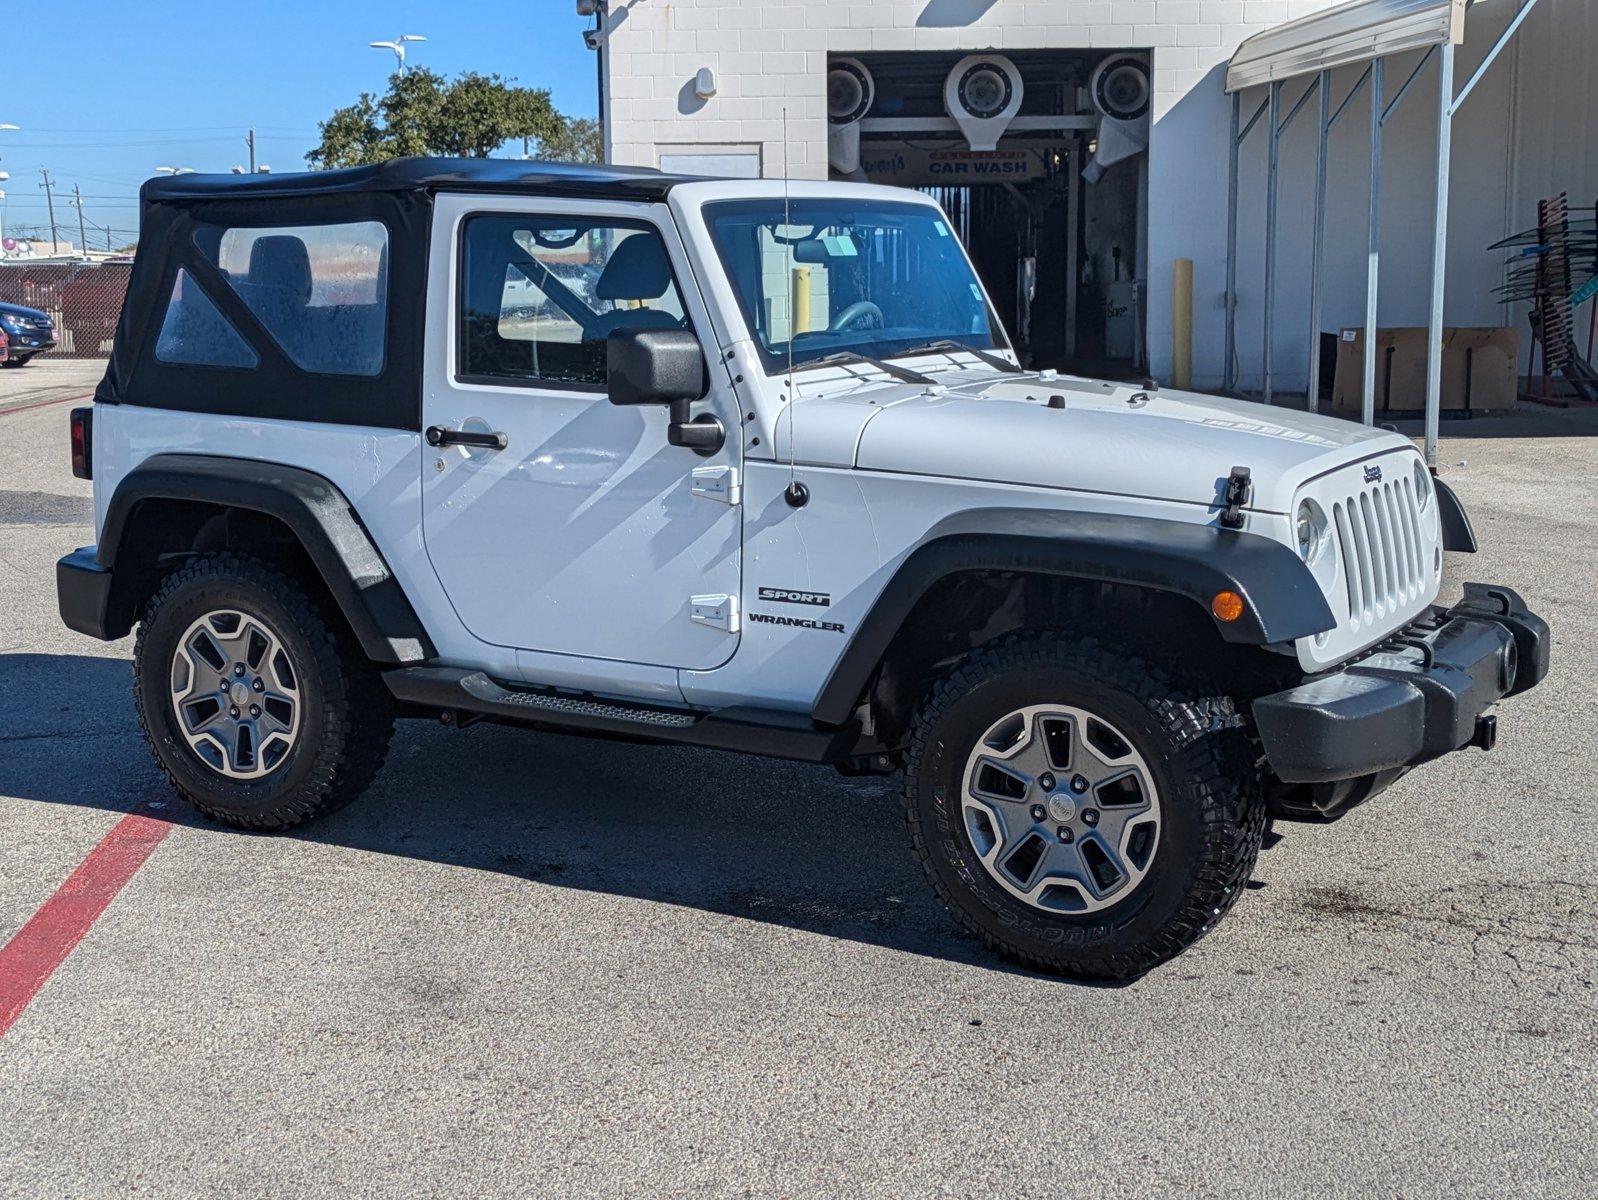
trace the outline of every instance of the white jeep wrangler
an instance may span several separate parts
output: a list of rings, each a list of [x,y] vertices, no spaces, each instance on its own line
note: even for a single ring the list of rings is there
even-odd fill
[[[285,829],[349,802],[379,771],[396,714],[776,754],[856,772],[901,772],[913,846],[931,884],[959,922],[1020,963],[1081,978],[1130,978],[1182,951],[1241,894],[1270,818],[1331,820],[1424,760],[1494,739],[1493,703],[1546,674],[1549,631],[1510,588],[1467,585],[1462,605],[1436,608],[1445,551],[1475,549],[1463,509],[1402,436],[1225,399],[1021,370],[943,213],[923,196],[878,186],[685,179],[645,171],[464,160],[405,160],[306,176],[165,178],[145,184],[139,253],[104,383],[72,420],[74,469],[93,480],[98,542],[59,563],[60,612],[71,628],[112,640],[138,626],[134,699],[156,758],[180,794],[209,818],[252,829]]]

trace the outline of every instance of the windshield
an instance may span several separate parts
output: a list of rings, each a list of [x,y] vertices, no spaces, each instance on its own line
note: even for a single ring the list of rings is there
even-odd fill
[[[707,204],[704,212],[714,242],[769,372],[785,368],[791,346],[795,366],[845,351],[881,358],[944,339],[978,349],[1009,348],[957,239],[940,211],[925,204],[794,197],[785,215],[784,200],[776,198]]]

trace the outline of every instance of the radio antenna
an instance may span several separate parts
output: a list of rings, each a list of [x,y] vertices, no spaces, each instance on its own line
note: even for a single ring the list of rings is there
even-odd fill
[[[798,276],[794,259],[789,172],[789,144],[787,122],[787,109],[784,105],[782,112],[784,235],[790,240],[785,243],[789,264],[787,298],[789,333],[787,349],[787,371],[786,375],[787,401],[786,409],[789,423],[789,482],[784,493],[785,500],[791,507],[800,508],[808,501],[808,489],[795,478],[796,439],[795,422],[797,396],[794,385],[794,345],[797,334],[797,296]]]

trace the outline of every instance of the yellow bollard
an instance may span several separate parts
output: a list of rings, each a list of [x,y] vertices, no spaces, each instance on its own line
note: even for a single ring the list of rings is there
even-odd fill
[[[810,331],[811,311],[811,270],[809,266],[796,266],[793,270],[793,287],[792,308],[794,316],[793,325],[793,335]]]
[[[1193,263],[1191,259],[1177,258],[1173,265],[1172,316],[1173,346],[1173,383],[1177,389],[1190,389],[1192,385],[1192,333]]]

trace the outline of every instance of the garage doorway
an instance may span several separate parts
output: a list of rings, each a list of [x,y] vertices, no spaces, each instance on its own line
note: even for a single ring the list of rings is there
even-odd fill
[[[1145,374],[1147,161],[1149,54],[1143,51],[1061,51],[998,54],[904,53],[832,57],[829,66],[829,175],[916,188],[938,199],[951,217],[1024,364],[1116,378]]]

